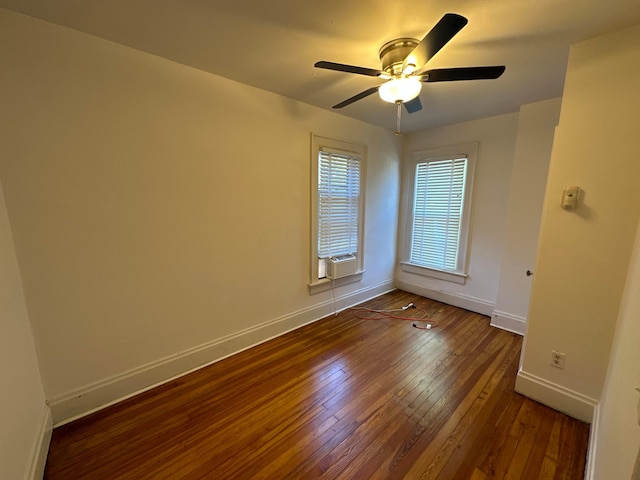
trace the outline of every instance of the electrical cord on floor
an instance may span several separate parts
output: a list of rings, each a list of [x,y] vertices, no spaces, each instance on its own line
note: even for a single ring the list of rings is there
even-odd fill
[[[425,310],[417,308],[413,303],[411,303],[399,309],[389,310],[376,310],[363,307],[356,307],[349,309],[354,312],[354,317],[365,320],[380,320],[385,318],[406,321],[410,321],[415,322],[411,325],[415,328],[423,330],[429,330],[438,326],[438,322],[432,318],[428,318],[428,312]],[[402,312],[411,308],[416,309],[418,316],[407,317],[394,314],[397,312]],[[420,325],[416,322],[424,323],[424,325]]]

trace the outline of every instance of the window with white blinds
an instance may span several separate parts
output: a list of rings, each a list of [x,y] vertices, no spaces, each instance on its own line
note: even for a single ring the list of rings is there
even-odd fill
[[[363,253],[364,185],[363,181],[366,163],[367,146],[312,135],[311,168],[312,177],[311,182],[311,280],[309,284],[311,294],[324,290],[329,282],[326,276],[331,257],[350,262],[350,267],[356,271],[334,281],[337,286],[361,279],[364,265]]]
[[[409,272],[464,284],[467,275],[466,271],[473,178],[478,147],[476,143],[472,143],[417,152],[411,154],[411,168],[406,180],[407,201],[405,205],[402,269]]]
[[[453,158],[455,159],[437,160],[418,163],[416,167],[413,212],[413,227],[411,243],[410,262],[414,264],[437,269],[452,271],[459,271],[459,250],[462,221],[467,164],[467,158]]]
[[[358,231],[360,187],[360,157],[352,154],[328,151],[324,149],[318,153],[318,258],[325,258],[351,254],[355,255],[358,251]]]

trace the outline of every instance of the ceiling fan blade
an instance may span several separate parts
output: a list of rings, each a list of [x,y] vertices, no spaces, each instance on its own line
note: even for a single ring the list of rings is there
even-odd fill
[[[421,81],[426,82],[460,81],[467,80],[471,80],[494,79],[498,78],[505,72],[506,66],[482,66],[480,67],[471,67],[449,68],[429,70],[421,74]]]
[[[383,71],[369,68],[349,65],[325,61],[319,61],[314,64],[314,67],[319,68],[363,75],[376,77],[385,73]]]
[[[420,69],[467,24],[468,20],[464,17],[460,15],[451,13],[446,13],[440,20],[405,59],[403,62],[403,70],[407,74],[406,70],[409,65],[413,66],[413,71]]]
[[[368,89],[348,99],[333,106],[332,108],[337,109],[342,108],[353,103],[370,95],[378,91],[379,86],[375,86]]]
[[[422,110],[422,105],[419,97],[417,97],[403,104],[407,112],[411,114],[416,112]]]

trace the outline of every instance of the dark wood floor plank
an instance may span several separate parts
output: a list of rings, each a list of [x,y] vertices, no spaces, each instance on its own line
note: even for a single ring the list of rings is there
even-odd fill
[[[337,458],[341,458],[344,462],[350,460],[340,457],[340,452],[342,452],[345,447],[340,445],[336,447],[337,453],[329,453],[323,460],[324,464],[332,464],[332,471],[327,473],[324,469],[320,472],[306,472],[307,475],[317,475],[322,474],[328,478],[335,477],[335,472],[336,468],[334,459],[331,455]],[[441,362],[436,362],[429,365],[430,371],[424,378],[430,378],[429,386],[437,385],[439,381],[443,380],[443,376],[437,373],[438,369],[447,370],[445,367],[447,364],[446,360]],[[423,406],[424,402],[417,402],[415,406],[413,401],[408,405],[414,407],[413,411],[410,412],[411,415],[415,414],[415,407]],[[469,337],[461,334],[456,340],[468,341],[474,339]],[[441,358],[450,359],[456,356],[454,355],[450,355],[450,352],[445,351]],[[424,385],[415,391],[418,396],[424,393],[425,389]],[[365,472],[358,472],[358,475],[354,478],[367,478]],[[361,430],[368,431],[365,424],[358,429]],[[412,362],[405,362],[407,366],[412,366]],[[446,389],[439,391],[437,388],[441,396]],[[427,388],[426,392],[432,392],[431,388]],[[351,451],[354,454],[359,452],[351,450]],[[405,407],[405,414],[407,414],[407,410]],[[448,344],[449,348],[451,348],[451,344]],[[451,377],[455,377],[455,375],[451,375]],[[350,443],[350,447],[352,447],[351,441]],[[369,469],[372,465],[368,465]],[[382,391],[387,391],[387,388]],[[448,377],[444,377],[445,380]]]
[[[380,410],[387,404],[395,404],[392,399],[397,398],[399,391],[406,391],[407,386],[417,376],[423,372],[411,362],[398,363],[390,364],[385,376],[381,374],[378,368],[371,369],[370,374],[359,376],[367,383],[355,389],[359,396],[358,401],[341,402],[342,408],[337,404],[325,405],[329,408],[338,409],[335,415],[341,419],[348,429],[356,428],[348,438],[335,445],[328,444],[305,462],[305,470],[299,470],[295,473],[302,478],[319,478],[319,476],[326,475],[330,478],[340,467],[340,462],[335,461],[340,458],[343,464],[347,459],[343,454],[346,448],[345,442],[349,443],[348,450],[351,455],[359,453],[357,439],[360,433],[368,431],[369,423],[377,420],[384,412]],[[375,431],[386,431],[385,427],[379,427]],[[370,433],[362,433],[364,437],[370,438]],[[326,465],[330,465],[330,470],[327,474]],[[426,362],[425,368],[432,367]],[[402,381],[397,380],[400,375]]]
[[[416,408],[424,404],[424,399],[420,399],[421,395],[430,390],[425,386],[437,384],[438,379],[445,380],[441,373],[447,369],[446,361],[430,362],[424,361],[421,368],[417,365],[413,367],[415,376],[405,385],[400,385],[396,388],[393,406],[396,410],[396,415],[389,415],[390,426],[381,430],[381,431],[362,453],[358,454],[358,461],[350,462],[342,474],[347,478],[372,478],[376,472],[383,470],[382,464],[391,461],[395,452],[393,446],[398,444],[399,439],[407,436],[410,432],[412,423],[405,421],[415,413]],[[459,334],[456,339],[460,341],[465,340],[465,335]],[[466,337],[468,341],[472,341],[474,337]],[[450,349],[454,342],[448,345]]]
[[[540,423],[530,451],[528,459],[522,472],[522,478],[538,478],[540,477],[545,458],[546,450],[546,446],[549,442],[554,423],[555,423],[555,415],[546,415],[540,414]]]
[[[350,309],[288,333],[54,430],[45,473],[46,479],[276,479],[395,479],[480,480],[514,478],[579,479],[583,477],[589,426],[520,396],[513,391],[522,338],[491,327],[486,317],[397,290],[365,303],[366,308],[385,310],[398,309],[412,302],[440,324],[429,331],[413,328],[415,320],[363,319],[364,312]],[[410,308],[397,314],[414,318],[418,310]]]
[[[478,394],[468,395],[469,400],[474,400],[465,410],[459,409],[462,416],[436,458],[440,468],[426,469],[421,478],[435,478],[468,479],[486,454],[486,446],[494,440],[495,432],[494,424],[501,414],[503,407],[501,400],[513,390],[513,376],[516,372],[515,361],[520,355],[519,341],[514,340],[505,351],[505,356],[501,358],[493,374],[483,387],[482,381],[478,383],[478,389],[482,388]]]
[[[479,463],[479,468],[488,478],[503,478],[505,472],[511,460],[517,444],[509,434],[509,427],[515,420],[525,400],[524,396],[516,395],[513,396],[505,395],[508,400],[500,399],[503,409],[496,423],[487,426],[492,435],[492,440],[484,447],[482,456],[483,460]],[[513,378],[512,385],[515,383],[515,374],[513,371],[510,378]]]
[[[525,403],[530,408],[526,410],[526,415],[522,417],[521,424],[521,428],[517,429],[518,433],[518,445],[506,474],[504,478],[511,479],[518,479],[523,478],[524,469],[532,449],[542,419],[540,413],[541,405],[531,402]]]
[[[447,402],[455,408],[441,426],[433,442],[429,441],[429,436],[424,436],[417,445],[426,447],[422,453],[418,448],[419,457],[411,463],[407,476],[427,479],[440,478],[440,474],[445,465],[455,452],[462,435],[466,432],[479,410],[484,404],[486,400],[481,397],[481,393],[494,375],[496,371],[509,355],[508,349],[502,348],[496,351],[487,350],[487,355],[478,355],[477,360],[469,369],[472,373],[465,382],[453,387],[459,397],[453,395]],[[446,475],[453,475],[453,472],[443,474],[443,478],[451,478]],[[433,451],[436,443],[438,444],[437,451]]]

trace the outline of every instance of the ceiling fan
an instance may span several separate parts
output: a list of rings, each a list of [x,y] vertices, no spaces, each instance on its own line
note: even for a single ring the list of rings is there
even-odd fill
[[[421,41],[413,38],[400,38],[387,42],[380,48],[379,55],[382,65],[382,70],[324,61],[320,61],[314,64],[315,67],[325,69],[376,77],[387,80],[386,82],[368,89],[333,106],[334,110],[342,108],[377,92],[383,101],[404,105],[408,113],[415,113],[423,108],[418,96],[423,82],[436,82],[493,79],[500,77],[505,70],[505,66],[485,66],[450,68],[425,70],[425,64],[461,30],[469,21],[459,14],[447,13],[440,20],[425,36]]]

